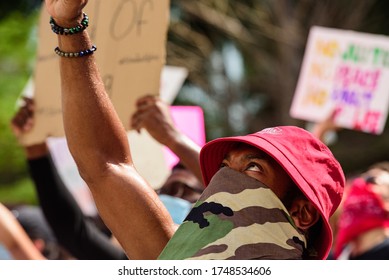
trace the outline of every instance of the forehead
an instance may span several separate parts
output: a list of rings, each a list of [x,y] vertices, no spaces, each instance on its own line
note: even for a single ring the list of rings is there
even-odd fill
[[[240,155],[244,159],[248,159],[253,157],[258,158],[260,158],[269,161],[273,161],[275,160],[268,155],[268,154],[261,150],[255,147],[245,143],[234,143],[230,150],[225,154],[224,159],[229,159],[234,156]]]
[[[368,179],[372,184],[373,182],[373,189],[377,194],[381,195],[382,198],[388,201],[389,201],[389,172],[386,171],[378,168],[374,168],[369,170],[365,173],[361,175],[364,175],[362,176]]]

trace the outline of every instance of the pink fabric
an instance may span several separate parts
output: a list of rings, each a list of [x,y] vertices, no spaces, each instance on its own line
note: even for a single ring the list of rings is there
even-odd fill
[[[351,241],[359,235],[365,232],[378,227],[389,227],[389,218],[387,212],[384,210],[383,199],[372,190],[372,184],[366,183],[364,179],[360,178],[354,180],[349,192],[344,202],[342,211],[338,221],[338,233],[334,253],[335,258],[338,258],[344,247]]]

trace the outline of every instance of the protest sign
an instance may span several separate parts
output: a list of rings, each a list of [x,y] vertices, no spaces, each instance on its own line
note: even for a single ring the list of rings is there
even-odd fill
[[[166,36],[169,20],[169,0],[114,0],[108,1],[90,0],[85,10],[91,20],[88,30],[93,43],[97,46],[96,59],[107,91],[123,124],[128,128],[129,117],[134,110],[136,99],[147,94],[159,95],[161,70],[165,63],[166,49],[165,51]],[[49,16],[43,4],[40,16],[37,60],[33,79],[35,84],[35,91],[34,95],[36,107],[35,116],[35,124],[33,130],[22,139],[24,144],[32,144],[40,142],[51,136],[57,137],[64,135],[62,120],[62,115],[60,93],[59,57],[54,53],[54,49],[57,45],[57,36],[51,31],[49,23]]]
[[[201,147],[205,144],[206,140],[204,118],[204,116],[202,108],[198,106],[171,106],[170,110],[172,118],[176,127],[193,141]],[[171,151],[168,148],[164,147],[164,157],[169,168],[172,168],[179,160],[177,156]]]
[[[105,87],[124,126],[128,129],[130,117],[135,109],[135,100],[147,94],[159,95],[161,75],[161,71],[165,64],[166,48],[166,37],[169,20],[170,0],[114,0],[108,1],[90,0],[84,10],[90,18],[90,23],[87,29],[93,43],[97,46],[96,59]],[[52,32],[49,23],[49,16],[43,4],[41,11],[38,29],[38,49],[34,75],[21,95],[35,98],[34,128],[20,140],[25,146],[44,142],[48,137],[53,139],[48,142],[60,173],[66,184],[75,196],[85,213],[93,215],[94,209],[88,198],[89,194],[85,191],[84,184],[80,179],[70,154],[68,153],[66,141],[62,138],[64,134],[61,105],[59,59],[53,50],[57,45],[57,35]],[[131,148],[144,151],[152,151],[152,153],[133,158],[140,170],[146,170],[152,156],[155,166],[155,170],[150,170],[146,173],[139,172],[153,185],[157,185],[168,175],[169,171],[164,158],[163,148],[152,140],[150,136],[143,133],[139,136],[143,140],[133,140]],[[141,147],[137,148],[137,143],[141,143]],[[169,92],[171,96],[178,94]]]
[[[381,134],[385,126],[388,112],[389,100],[389,83],[387,83],[389,76],[389,38],[384,36],[320,27],[312,27],[310,32],[299,79],[290,112],[292,117],[313,122],[321,122],[333,113],[335,122],[338,126],[374,134]]]

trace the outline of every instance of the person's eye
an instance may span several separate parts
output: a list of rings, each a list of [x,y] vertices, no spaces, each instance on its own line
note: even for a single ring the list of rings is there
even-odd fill
[[[219,169],[222,169],[224,167],[228,167],[228,165],[224,162],[222,162],[219,167]]]
[[[263,169],[261,165],[257,163],[253,162],[252,162],[248,164],[246,170],[247,171],[262,172],[263,172]]]

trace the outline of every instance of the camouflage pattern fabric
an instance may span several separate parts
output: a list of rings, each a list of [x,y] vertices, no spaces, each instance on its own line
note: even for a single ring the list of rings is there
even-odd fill
[[[268,187],[256,180],[244,174],[225,167],[216,173],[199,200],[192,209],[185,220],[180,226],[159,257],[159,259],[236,259],[240,260],[247,259],[301,259],[306,246],[306,241],[304,235],[298,231],[283,204],[278,198]]]

